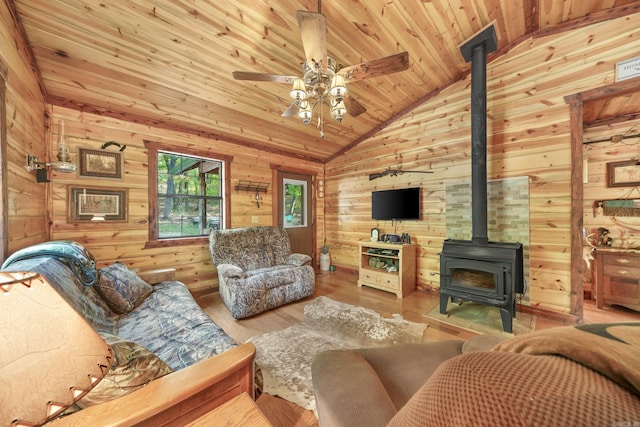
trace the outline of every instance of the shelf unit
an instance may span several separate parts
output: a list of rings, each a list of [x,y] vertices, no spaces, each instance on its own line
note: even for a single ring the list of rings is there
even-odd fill
[[[378,242],[361,242],[359,245],[359,279],[357,283],[358,287],[367,286],[396,294],[397,298],[402,298],[415,290],[416,274],[416,269],[415,265],[417,244],[394,244]],[[385,268],[377,268],[369,264],[372,258],[377,258],[386,265],[393,264],[397,267],[397,271],[389,271]]]

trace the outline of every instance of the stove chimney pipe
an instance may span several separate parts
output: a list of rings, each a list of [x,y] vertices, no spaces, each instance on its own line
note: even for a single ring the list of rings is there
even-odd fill
[[[497,40],[493,23],[479,32],[466,42],[460,46],[461,53],[467,62],[471,61],[471,161],[472,169],[471,182],[472,204],[472,242],[481,245],[488,245],[487,196],[487,131],[486,56],[497,49]]]

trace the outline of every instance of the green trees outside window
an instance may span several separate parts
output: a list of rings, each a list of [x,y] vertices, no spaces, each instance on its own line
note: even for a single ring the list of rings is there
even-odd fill
[[[285,179],[284,182],[284,227],[295,227],[306,226],[306,221],[305,214],[306,210],[304,205],[306,198],[306,182],[297,180]]]
[[[158,239],[169,238],[204,236],[209,234],[210,229],[216,229],[223,228],[224,199],[223,188],[224,179],[223,172],[223,162],[216,160],[158,151],[157,165],[158,169],[157,180],[158,214]]]

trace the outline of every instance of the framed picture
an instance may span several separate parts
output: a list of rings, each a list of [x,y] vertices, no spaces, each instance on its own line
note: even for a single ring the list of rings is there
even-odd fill
[[[101,221],[122,222],[127,222],[127,190],[111,188],[83,187],[79,187],[69,186],[69,213],[68,218],[69,222]]]
[[[608,187],[635,186],[640,185],[640,163],[636,160],[628,160],[630,161],[611,162],[607,164],[607,181]]]
[[[123,161],[122,151],[113,151],[78,148],[78,164],[79,162],[78,175],[81,177],[89,177],[122,179]]]

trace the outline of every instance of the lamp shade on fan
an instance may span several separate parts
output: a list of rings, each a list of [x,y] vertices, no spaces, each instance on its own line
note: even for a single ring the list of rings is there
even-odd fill
[[[0,404],[0,425],[26,426],[42,424],[62,413],[93,388],[108,371],[112,360],[112,349],[72,307],[54,290],[44,277],[36,273],[8,272],[0,272]]]

